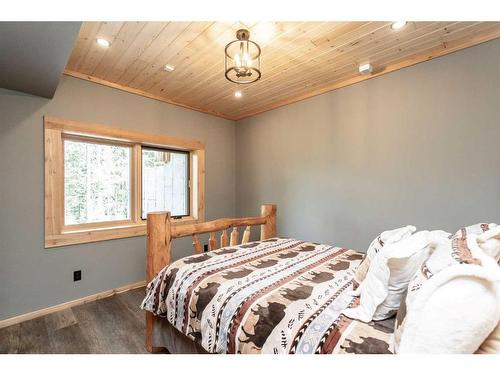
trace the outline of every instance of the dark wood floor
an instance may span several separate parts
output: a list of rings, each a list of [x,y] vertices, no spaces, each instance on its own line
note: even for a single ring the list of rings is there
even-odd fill
[[[139,307],[146,291],[143,287],[100,300],[64,310],[8,327],[0,329],[0,353],[147,353],[144,344],[145,314]]]

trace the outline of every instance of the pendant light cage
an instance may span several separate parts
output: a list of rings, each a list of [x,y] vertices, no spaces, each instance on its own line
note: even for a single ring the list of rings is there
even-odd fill
[[[245,29],[239,29],[236,34],[236,39],[225,46],[225,77],[231,82],[239,84],[249,84],[258,81],[261,77],[261,50],[259,45],[249,39],[250,35],[249,31]]]

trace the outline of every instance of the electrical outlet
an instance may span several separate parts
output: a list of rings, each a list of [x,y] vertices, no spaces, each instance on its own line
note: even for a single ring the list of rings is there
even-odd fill
[[[78,271],[74,271],[74,282],[79,281],[81,280],[82,276],[82,271],[80,270],[76,270]]]
[[[204,252],[208,252],[208,244],[204,244]]]

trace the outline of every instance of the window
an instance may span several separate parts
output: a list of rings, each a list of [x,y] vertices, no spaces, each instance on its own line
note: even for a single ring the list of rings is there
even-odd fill
[[[154,211],[170,211],[174,221],[185,223],[204,220],[204,147],[200,142],[113,128],[101,125],[80,123],[45,117],[45,247],[49,247],[135,236],[145,235],[147,214]]]
[[[189,216],[189,153],[170,150],[165,150],[142,147],[142,219],[147,218],[147,213],[155,211],[169,211],[175,217]]]
[[[80,140],[70,139],[64,139],[64,205],[65,211],[64,224],[69,225],[110,221],[130,220],[131,216],[131,175],[130,171],[131,165],[131,154],[129,146],[103,144]]]

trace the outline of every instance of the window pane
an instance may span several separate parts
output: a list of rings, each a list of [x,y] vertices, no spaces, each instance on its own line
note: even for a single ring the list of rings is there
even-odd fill
[[[185,152],[167,151],[142,147],[142,218],[146,218],[148,212],[159,211],[170,211],[172,216],[185,216],[189,215],[189,191],[188,189],[189,153]]]
[[[65,176],[64,180],[65,204],[65,221],[66,225],[130,219],[130,159],[131,152],[129,147],[96,143],[68,140],[64,140],[64,154]]]

